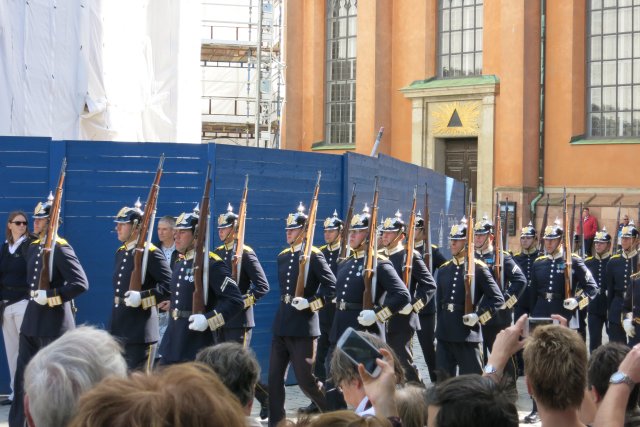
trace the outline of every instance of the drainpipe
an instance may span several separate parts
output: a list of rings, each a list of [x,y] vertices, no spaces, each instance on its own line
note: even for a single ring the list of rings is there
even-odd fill
[[[538,184],[537,195],[531,202],[530,206],[532,222],[535,225],[536,213],[536,205],[543,196],[544,192],[544,150],[545,108],[545,84],[546,74],[545,70],[546,60],[546,0],[540,0],[540,27],[541,31],[540,36],[540,83],[539,116],[538,161]]]

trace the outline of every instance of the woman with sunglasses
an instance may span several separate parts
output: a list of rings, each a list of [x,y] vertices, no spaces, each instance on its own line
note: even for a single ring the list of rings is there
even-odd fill
[[[8,399],[1,401],[0,405],[9,405],[13,401],[14,377],[16,368],[19,344],[19,333],[29,297],[25,254],[32,239],[28,230],[27,215],[21,211],[14,211],[9,214],[6,230],[6,240],[0,250],[0,295],[2,302],[0,306],[0,315],[4,340],[7,356],[11,379],[11,388],[12,392]]]

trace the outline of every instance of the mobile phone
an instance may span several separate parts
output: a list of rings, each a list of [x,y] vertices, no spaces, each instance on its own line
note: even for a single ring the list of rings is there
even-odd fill
[[[366,371],[373,377],[377,377],[380,373],[382,369],[376,364],[376,359],[382,359],[383,357],[377,349],[357,331],[350,326],[344,332],[337,342],[337,348],[343,351],[346,355],[356,366],[362,362]]]
[[[523,328],[523,336],[526,337],[532,334],[535,329],[536,328],[541,325],[559,324],[559,322],[549,317],[529,317]]]

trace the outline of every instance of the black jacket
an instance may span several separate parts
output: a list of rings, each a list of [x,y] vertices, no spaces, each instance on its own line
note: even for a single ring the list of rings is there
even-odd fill
[[[32,298],[28,303],[21,329],[21,334],[32,337],[58,337],[68,330],[75,328],[75,321],[72,311],[70,301],[89,288],[89,284],[85,273],[73,249],[66,240],[58,237],[53,255],[53,279],[50,284],[50,288],[47,292],[48,297],[61,296],[62,304],[51,307],[38,304]],[[27,254],[27,277],[30,289],[34,291],[38,289],[38,280],[42,266],[42,251],[44,242],[38,238],[30,244]]]

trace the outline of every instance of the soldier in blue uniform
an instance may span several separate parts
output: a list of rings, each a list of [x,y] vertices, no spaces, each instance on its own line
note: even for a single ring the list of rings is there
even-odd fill
[[[529,314],[531,309],[530,305],[531,299],[529,284],[532,276],[533,264],[539,256],[537,232],[530,221],[529,224],[521,229],[520,242],[521,247],[520,251],[513,256],[514,261],[519,265],[526,278],[527,284],[521,296],[518,300],[514,308],[514,319],[518,319],[524,314]],[[524,422],[531,424],[539,421],[536,401],[532,399],[532,412],[524,417]],[[522,377],[524,370],[524,364],[522,356],[522,349],[516,355],[518,375]]]
[[[329,360],[328,356],[330,347],[329,336],[333,319],[335,315],[335,304],[332,299],[326,303],[324,307],[319,313],[320,330],[321,334],[318,340],[314,374],[319,381],[326,382],[327,378],[327,369],[329,365]],[[323,254],[332,272],[336,277],[340,254],[340,250],[342,241],[341,236],[343,228],[343,222],[339,217],[335,209],[333,215],[326,218],[323,224],[325,245],[319,248]],[[306,407],[300,408],[299,412],[308,414],[318,412],[317,406],[312,402]],[[333,406],[342,407],[342,402],[338,402],[333,405],[329,402],[332,410]],[[327,397],[329,401],[329,394],[327,391]]]
[[[590,340],[590,352],[592,352],[602,344],[602,330],[607,322],[607,298],[605,292],[607,288],[605,281],[607,267],[611,254],[610,250],[612,241],[611,236],[603,226],[602,231],[597,232],[594,238],[594,249],[595,255],[585,258],[585,264],[592,274],[598,286],[598,294],[588,306],[588,324]]]
[[[238,282],[238,286],[244,300],[244,309],[240,314],[228,320],[218,331],[217,342],[235,341],[246,347],[250,346],[252,330],[255,326],[253,305],[269,292],[269,283],[255,252],[248,245],[244,244],[242,257],[240,265],[240,277],[234,277]],[[227,266],[231,271],[234,255],[234,243],[237,233],[236,224],[238,217],[233,211],[232,207],[229,203],[226,213],[220,214],[217,223],[218,235],[223,244],[217,247],[214,253],[224,260]],[[265,419],[268,415],[268,401],[267,386],[260,382],[256,386],[255,395],[261,405],[260,418]]]
[[[175,232],[176,249],[180,254],[173,270],[171,285],[170,316],[169,323],[160,347],[161,361],[163,365],[192,361],[199,350],[214,343],[214,336],[212,332],[218,329],[235,316],[240,314],[244,306],[243,297],[227,266],[221,257],[209,251],[208,261],[209,265],[208,283],[203,283],[203,287],[208,285],[208,298],[205,305],[205,314],[193,314],[194,270],[194,246],[198,230],[199,212],[195,209],[193,213],[182,213],[176,221]]]
[[[52,278],[49,290],[38,290],[38,283],[42,268],[43,252],[53,198],[51,195],[47,202],[37,204],[34,213],[34,233],[38,236],[28,248],[26,257],[28,282],[30,287],[30,299],[27,306],[20,332],[18,357],[14,385],[14,397],[9,416],[9,424],[13,427],[23,426],[25,421],[23,400],[24,396],[23,380],[25,368],[33,356],[41,349],[49,344],[69,330],[75,328],[75,321],[71,301],[89,288],[87,277],[73,249],[66,240],[56,236],[56,244],[52,254],[53,260],[49,270]]]
[[[289,364],[293,367],[298,383],[304,394],[314,402],[320,410],[327,410],[326,398],[313,374],[313,365],[306,360],[314,360],[317,338],[320,334],[318,311],[335,296],[335,277],[320,250],[312,246],[308,274],[302,297],[295,297],[302,243],[304,237],[303,228],[308,218],[301,203],[297,211],[288,216],[285,227],[288,247],[277,256],[278,274],[280,289],[280,302],[273,324],[273,332],[268,379],[269,397],[269,426],[276,426],[285,416],[284,402],[285,398],[285,378]]]
[[[625,294],[630,280],[630,276],[637,271],[638,260],[637,243],[639,233],[634,224],[631,222],[622,228],[620,236],[621,252],[612,256],[607,265],[605,282],[607,291],[609,330],[608,332],[610,341],[615,342],[627,343],[627,336],[622,324],[622,310]]]
[[[495,272],[493,268],[496,262],[496,251],[494,245],[494,225],[485,215],[482,220],[478,221],[474,227],[476,259],[483,261],[489,268],[503,295],[506,305],[501,309],[492,313],[492,318],[482,325],[483,343],[483,355],[486,360],[498,333],[505,328],[511,325],[513,318],[513,312],[512,308],[519,299],[527,284],[527,280],[519,266],[508,252],[502,251],[503,261],[502,270],[504,278],[504,283],[500,277],[495,277]],[[505,372],[514,377],[514,383],[517,373],[514,359],[505,368]],[[489,311],[493,311],[492,307],[488,307]]]
[[[395,352],[404,369],[408,381],[421,382],[420,375],[413,361],[412,341],[415,331],[420,330],[420,325],[418,314],[434,297],[436,289],[435,281],[424,263],[420,253],[414,250],[410,282],[407,284],[412,302],[401,309],[399,313],[387,322],[387,342]],[[382,229],[383,255],[389,258],[399,276],[402,277],[408,253],[403,243],[406,226],[402,219],[399,211],[397,211],[394,218],[385,218]]]
[[[569,326],[577,330],[578,326],[576,309],[581,304],[585,304],[587,298],[592,300],[597,296],[598,287],[591,273],[578,255],[572,253],[572,287],[569,298],[565,297],[565,254],[562,242],[563,230],[558,219],[554,224],[546,227],[544,231],[544,245],[546,254],[537,258],[534,263],[530,285],[531,305],[531,317],[549,317],[553,314],[558,314],[569,320]]]
[[[437,289],[436,363],[438,374],[447,377],[455,376],[457,366],[460,374],[482,373],[482,334],[479,322],[479,316],[476,312],[465,315],[465,300],[466,296],[465,287],[466,263],[465,250],[468,230],[464,219],[460,224],[452,226],[449,236],[452,259],[443,264],[438,272]],[[479,260],[474,260],[475,285],[471,294],[473,307],[477,312],[479,300],[484,299],[484,307],[492,307],[496,310],[504,304],[503,296],[486,264]],[[438,381],[444,379],[439,376]]]
[[[436,297],[430,299],[423,309],[418,312],[420,328],[416,333],[427,365],[431,381],[435,383],[436,377],[435,332],[436,322]],[[430,248],[427,248],[427,232],[425,229],[425,223],[419,210],[416,216],[415,229],[415,249],[420,255],[424,259],[426,255],[426,250],[430,249],[431,261],[433,271],[430,272],[434,278],[439,267],[444,264],[447,260],[436,245],[432,244]]]
[[[388,320],[411,302],[410,294],[390,261],[381,254],[377,254],[376,289],[372,296],[374,308],[370,310],[363,310],[363,295],[365,290],[364,275],[370,220],[369,210],[366,205],[362,213],[354,215],[350,225],[349,244],[351,252],[348,258],[338,266],[336,293],[336,311],[330,335],[330,341],[333,348],[342,334],[348,327],[373,333],[384,339],[385,335],[385,324]]]
[[[124,356],[130,370],[144,368],[149,372],[152,367],[153,357],[156,344],[159,339],[158,317],[156,303],[159,300],[168,298],[170,289],[171,275],[169,264],[164,255],[157,247],[151,244],[148,250],[145,278],[140,291],[128,290],[134,265],[135,248],[138,238],[140,224],[144,214],[138,201],[134,207],[124,207],[117,214],[115,220],[118,240],[122,243],[115,255],[115,267],[112,281],[114,294],[109,332],[124,345]]]

